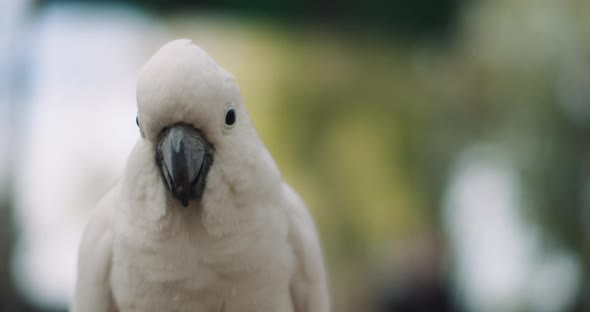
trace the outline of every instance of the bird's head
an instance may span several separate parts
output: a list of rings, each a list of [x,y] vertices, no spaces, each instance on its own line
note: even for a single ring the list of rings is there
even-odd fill
[[[189,41],[184,39],[173,41],[165,45],[155,53],[141,71],[137,87],[138,124],[143,139],[148,140],[153,147],[154,159],[161,173],[162,180],[171,195],[185,207],[193,200],[200,200],[204,193],[211,169],[218,158],[222,160],[238,156],[239,152],[235,147],[248,140],[251,133],[249,119],[241,101],[237,87],[232,76],[215,63],[203,50]]]

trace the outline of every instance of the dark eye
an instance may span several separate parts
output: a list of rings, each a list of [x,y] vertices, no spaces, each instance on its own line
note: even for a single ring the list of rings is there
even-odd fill
[[[136,123],[139,128],[139,123],[138,116],[136,116]]]
[[[236,113],[234,108],[232,108],[226,111],[225,120],[225,124],[229,126],[232,126],[236,121]]]

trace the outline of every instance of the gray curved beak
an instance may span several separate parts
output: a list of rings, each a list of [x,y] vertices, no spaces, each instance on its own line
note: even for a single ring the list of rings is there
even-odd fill
[[[205,186],[207,174],[212,163],[212,148],[201,132],[190,125],[184,124],[177,124],[163,131],[157,149],[157,159],[165,181],[174,198],[180,201],[184,207],[188,206],[190,200],[201,198]]]

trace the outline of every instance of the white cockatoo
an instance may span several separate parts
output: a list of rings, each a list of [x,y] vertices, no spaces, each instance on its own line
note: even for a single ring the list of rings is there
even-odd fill
[[[208,54],[188,40],[175,40],[163,46],[142,69],[137,86],[138,125],[141,135],[132,151],[122,178],[105,196],[98,205],[83,236],[79,253],[78,274],[73,311],[157,311],[324,312],[330,309],[327,281],[321,248],[313,220],[298,194],[282,180],[280,172],[252,125],[233,77],[218,65]]]

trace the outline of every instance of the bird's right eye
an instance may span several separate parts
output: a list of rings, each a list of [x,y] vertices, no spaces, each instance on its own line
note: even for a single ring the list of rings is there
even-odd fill
[[[138,116],[136,116],[136,123],[139,128],[139,123]]]

